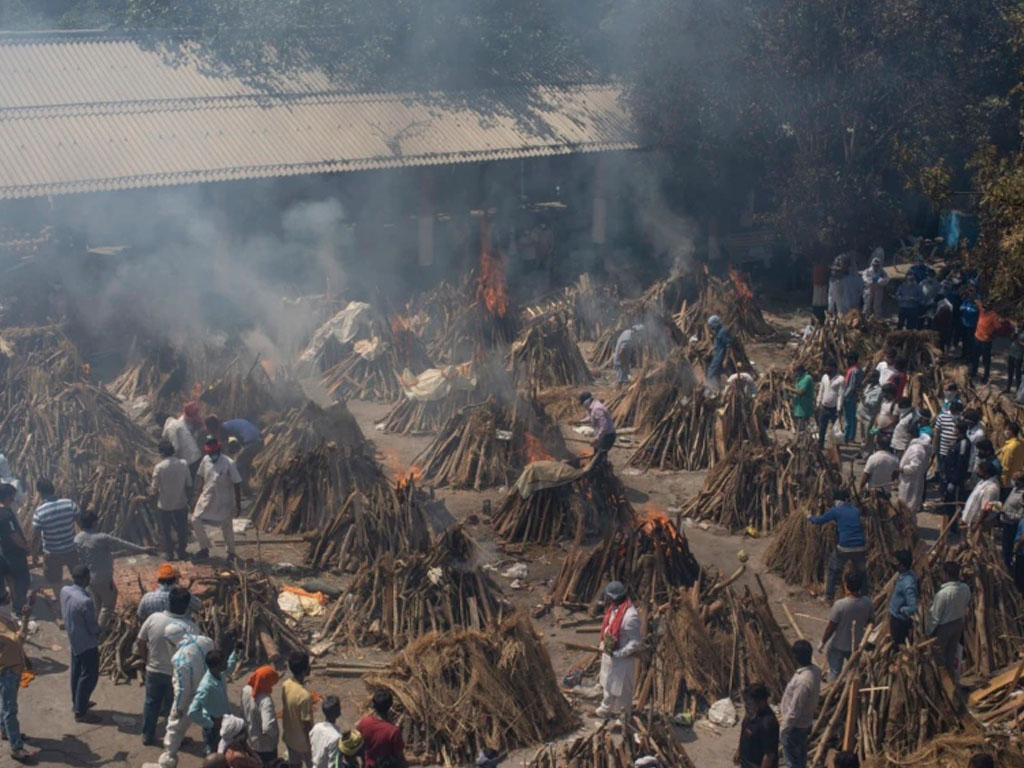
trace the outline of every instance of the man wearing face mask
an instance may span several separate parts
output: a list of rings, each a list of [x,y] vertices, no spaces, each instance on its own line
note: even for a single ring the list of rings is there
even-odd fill
[[[628,597],[626,587],[620,581],[611,581],[604,592],[606,609],[601,632],[601,660],[600,681],[603,692],[602,702],[594,714],[602,719],[620,715],[627,720],[631,712],[635,675],[635,656],[641,649],[642,640],[639,614]]]
[[[213,436],[208,436],[204,444],[205,455],[200,464],[197,474],[197,498],[192,517],[194,531],[200,548],[195,557],[198,561],[209,557],[210,542],[205,529],[207,525],[219,526],[222,532],[229,563],[235,560],[235,546],[233,530],[233,517],[241,516],[241,489],[242,479],[234,461],[223,454],[220,442]]]

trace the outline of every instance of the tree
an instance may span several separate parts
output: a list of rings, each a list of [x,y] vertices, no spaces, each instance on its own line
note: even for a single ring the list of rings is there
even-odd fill
[[[666,149],[679,177],[698,190],[696,197],[733,204],[751,189],[764,187],[773,199],[770,220],[796,247],[866,248],[906,231],[907,199],[923,192],[941,198],[944,184],[967,179],[966,162],[974,149],[1008,113],[1005,98],[1015,67],[1006,15],[1013,2],[960,0],[939,4],[918,0],[772,0],[756,3],[684,0],[648,0],[639,38],[645,47],[632,76],[631,102],[646,134]]]

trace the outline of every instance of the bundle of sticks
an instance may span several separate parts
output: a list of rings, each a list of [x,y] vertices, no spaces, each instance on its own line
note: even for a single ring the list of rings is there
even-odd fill
[[[725,455],[726,449],[721,439],[724,435],[716,433],[718,398],[701,389],[696,390],[689,396],[678,399],[663,414],[628,460],[629,466],[645,469],[676,470],[696,470],[711,467]]]
[[[897,760],[926,748],[936,736],[961,732],[966,725],[954,686],[948,675],[939,669],[933,649],[934,639],[895,650],[885,646],[873,651],[864,645],[854,651],[837,683],[826,687],[811,734],[812,752],[810,765],[822,765],[827,751],[832,748],[855,752],[863,764],[872,759]]]
[[[134,653],[134,649],[140,626],[137,616],[137,604],[128,604],[115,611],[99,644],[99,673],[110,677],[114,683],[125,683],[140,676],[145,666],[144,661]]]
[[[511,484],[530,461],[564,459],[570,455],[560,432],[535,402],[514,393],[510,405],[493,396],[485,402],[463,408],[449,420],[430,444],[413,462],[422,469],[423,477],[437,485],[480,490],[486,487]]]
[[[613,365],[615,349],[619,337],[623,331],[633,327],[632,364],[634,368],[644,368],[662,361],[674,350],[683,345],[684,338],[679,330],[671,320],[663,316],[653,316],[645,318],[641,315],[638,319],[627,321],[611,327],[599,336],[589,358],[591,364],[598,368],[607,368]]]
[[[561,387],[533,393],[533,398],[542,408],[549,418],[558,423],[578,420],[587,414],[580,403],[578,397],[581,390],[577,387]]]
[[[865,768],[962,768],[969,765],[972,757],[977,754],[988,754],[994,759],[993,764],[1001,768],[1024,768],[1024,754],[1010,736],[989,731],[984,734],[974,733],[942,734],[928,740],[926,744],[911,754],[898,757],[886,755],[877,755],[862,764]]]
[[[423,401],[402,397],[392,408],[381,422],[380,427],[384,432],[405,435],[437,433],[446,423],[462,409],[480,399],[474,397],[474,392],[456,388],[440,400]]]
[[[834,483],[822,483],[814,494],[798,501],[794,509],[780,525],[766,552],[765,563],[769,569],[780,574],[788,583],[804,586],[819,594],[825,579],[829,560],[835,549],[837,537],[834,525],[814,525],[806,519],[808,514],[820,515],[835,505],[830,489],[836,487]],[[895,552],[903,549],[914,551],[917,541],[914,516],[901,507],[886,499],[867,497],[853,502],[861,509],[868,554],[866,567],[869,584],[878,585],[886,583],[892,574]]]
[[[157,545],[161,540],[158,510],[149,492],[148,467],[144,471],[130,463],[121,463],[114,465],[100,465],[86,481],[77,497],[78,504],[83,511],[90,510],[98,514],[97,530],[115,535],[141,545],[150,546]]]
[[[156,412],[178,412],[192,381],[188,357],[179,353],[169,344],[164,343],[152,348],[139,360],[128,365],[107,387],[119,399],[130,403],[141,398]]]
[[[708,473],[701,491],[683,506],[680,516],[712,521],[731,530],[740,530],[752,527],[762,532],[771,531],[793,509],[795,477],[789,466],[793,456],[788,450],[774,445],[766,447],[741,443],[732,448]]]
[[[398,557],[387,553],[359,569],[351,585],[327,617],[321,631],[322,636],[360,646],[379,645],[395,651],[428,632],[442,632],[458,628],[483,629],[489,624],[502,619],[508,608],[498,588],[488,574],[472,563],[473,545],[459,527],[440,535],[428,552],[408,554]]]
[[[873,318],[865,318],[856,310],[852,310],[845,316],[828,315],[822,325],[816,326],[810,339],[802,342],[797,354],[797,361],[803,363],[808,371],[817,376],[820,370],[824,360],[835,362],[842,370],[850,353],[857,353],[862,365],[866,365],[882,347],[881,342],[887,332],[886,326]]]
[[[464,305],[465,286],[459,286],[447,281],[442,281],[429,291],[415,295],[406,305],[404,314],[410,327],[428,348],[434,348],[447,333],[458,312],[458,308]]]
[[[629,466],[647,469],[660,469],[697,470],[711,467],[728,455],[727,445],[745,444],[748,450],[767,442],[767,436],[754,411],[752,399],[746,395],[742,387],[730,387],[715,396],[701,388],[675,402],[655,425],[628,461]]]
[[[15,392],[5,391],[8,405],[0,422],[0,442],[11,465],[19,475],[33,479],[50,478],[60,493],[76,497],[85,489],[97,466],[131,465],[137,461],[149,466],[155,454],[155,444],[151,437],[123,411],[115,397],[102,387],[86,382],[63,384],[29,375],[8,378],[7,385],[22,388]]]
[[[713,315],[719,316],[725,326],[735,338],[748,340],[767,337],[774,334],[774,329],[768,324],[755,300],[747,278],[741,273],[731,268],[729,280],[713,277],[705,266],[702,273],[696,276],[700,291],[695,300],[682,303],[677,310],[676,323],[686,338],[696,338],[702,341],[709,340],[711,333],[706,321]]]
[[[754,418],[769,429],[779,429],[795,432],[796,426],[792,411],[793,388],[795,384],[792,371],[772,367],[758,379],[754,407]]]
[[[583,735],[564,743],[544,745],[528,764],[528,768],[633,768],[637,761],[646,756],[652,757],[657,761],[656,765],[674,768],[695,768],[684,748],[670,728],[660,721],[648,723],[636,715],[628,722],[628,735],[617,737],[612,734],[608,722],[604,723],[594,732]]]
[[[386,688],[393,692],[398,725],[408,749],[428,762],[442,762],[447,765],[472,763],[484,747],[502,752],[546,742],[577,727],[578,719],[559,689],[548,653],[527,617],[517,613],[484,630],[460,629],[442,633],[431,632],[410,643],[385,671],[367,673],[363,679],[369,689]]]
[[[606,404],[618,429],[633,428],[642,433],[647,433],[658,423],[671,404],[683,398],[692,396],[697,385],[693,369],[681,351],[674,351],[664,361],[642,371],[629,386],[610,399]]]
[[[193,591],[203,602],[202,614],[193,617],[202,633],[211,638],[217,648],[229,648],[240,641],[243,647],[239,664],[243,666],[276,663],[293,651],[306,651],[306,645],[277,605],[278,587],[264,574],[255,570],[236,569],[220,571],[213,577],[200,577],[193,586]]]
[[[637,701],[638,708],[651,707],[669,716],[681,711],[692,714],[722,697],[737,695],[754,681],[765,684],[777,700],[794,670],[789,643],[770,610],[768,597],[759,581],[760,595],[747,588],[740,594],[731,589],[730,583],[742,573],[742,569],[727,580],[717,578],[698,581],[689,589],[679,589],[652,620],[656,626],[649,626],[647,631],[658,637],[654,652],[641,660]]]
[[[392,403],[404,395],[398,373],[407,369],[417,374],[434,366],[424,345],[408,326],[405,320],[396,316],[389,327],[383,327],[379,335],[347,346],[340,360],[322,375],[321,384],[330,395],[340,400],[352,399]]]
[[[427,347],[430,357],[439,362],[452,363],[476,358],[490,350],[505,350],[514,342],[519,331],[519,316],[507,306],[503,313],[488,307],[487,302],[477,298],[467,307],[463,298],[460,305],[466,307],[454,319],[442,337],[432,346]]]
[[[971,589],[971,608],[967,613],[963,637],[964,658],[963,667],[966,674],[989,675],[1018,659],[1020,638],[1024,636],[1024,599],[1017,590],[1002,560],[998,547],[993,547],[984,534],[975,534],[968,547],[954,548],[944,538],[929,551],[925,567],[919,575],[919,593],[922,606],[930,605],[934,595],[945,580],[942,574],[942,562],[954,559],[961,567],[961,579]]]
[[[1020,723],[1024,713],[1024,695],[1022,695],[1022,680],[1024,680],[1024,661],[1015,661],[1007,667],[999,671],[986,680],[968,696],[968,708],[986,729],[989,734],[998,731],[1007,731],[1011,734],[1019,733]]]
[[[634,314],[643,315],[675,315],[688,302],[692,302],[697,298],[699,287],[689,274],[677,274],[654,282],[648,287],[640,298],[629,302],[629,308]]]
[[[510,358],[513,380],[516,386],[543,389],[571,385],[582,385],[591,383],[593,378],[576,342],[572,337],[565,319],[561,314],[555,314],[534,321],[511,347]]]
[[[358,569],[366,562],[388,553],[399,556],[411,553],[426,551],[430,543],[429,529],[424,509],[428,501],[425,493],[416,486],[414,479],[410,476],[399,480],[393,488],[386,485],[377,486],[377,492],[369,499],[354,490],[347,498],[337,499],[328,508],[333,515],[325,519],[311,542],[306,561],[313,569],[342,571]]]
[[[504,542],[531,542],[541,544],[552,544],[562,539],[569,539],[579,543],[590,532],[605,532],[628,524],[633,518],[632,508],[627,499],[625,488],[616,476],[606,460],[599,459],[591,462],[587,471],[571,482],[531,493],[525,497],[515,488],[511,489],[493,519],[495,534]]]
[[[578,341],[595,341],[604,333],[617,324],[620,313],[620,303],[615,285],[599,284],[587,273],[583,273],[565,292],[571,314],[573,330]]]
[[[606,534],[599,545],[588,550],[577,545],[565,557],[548,597],[554,603],[594,606],[608,581],[617,580],[629,585],[633,596],[657,604],[667,601],[677,587],[693,585],[699,576],[700,568],[689,548],[687,539],[662,513],[649,512],[630,527],[617,529]]]
[[[389,500],[390,494],[383,471],[373,458],[370,446],[344,404],[337,403],[324,410],[309,401],[303,408],[291,411],[287,419],[270,433],[266,448],[256,459],[253,470],[262,483],[250,513],[253,523],[262,530],[277,533],[294,533],[321,530],[352,493],[364,493],[372,506]]]
[[[256,423],[273,422],[275,414],[301,405],[305,400],[301,385],[283,369],[278,369],[274,378],[265,370],[258,355],[249,366],[237,357],[210,383],[204,388],[199,397],[207,412],[217,414],[223,419],[244,418]]]

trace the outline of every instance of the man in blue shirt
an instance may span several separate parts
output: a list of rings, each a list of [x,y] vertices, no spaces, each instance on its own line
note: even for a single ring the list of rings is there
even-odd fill
[[[235,438],[241,445],[240,451],[232,457],[242,478],[243,483],[242,487],[244,494],[249,495],[249,481],[254,459],[264,446],[264,438],[258,427],[248,420],[241,418],[235,418],[221,423],[216,415],[211,415],[206,418],[205,422],[208,434],[218,436],[221,441],[226,444],[230,438]]]
[[[913,620],[917,610],[918,598],[918,580],[912,569],[912,554],[910,550],[901,550],[894,553],[898,575],[894,585],[889,605],[890,633],[894,648],[898,648],[907,641],[913,626]]]
[[[90,582],[90,572],[87,566],[79,564],[72,569],[73,584],[62,588],[60,595],[61,614],[67,630],[71,654],[70,672],[74,718],[76,722],[98,723],[101,719],[93,713],[88,712],[90,697],[98,683],[99,667],[98,638],[99,630],[94,602],[87,590]]]
[[[847,562],[853,562],[854,571],[863,574],[862,592],[866,592],[866,540],[861,521],[861,513],[858,508],[849,503],[850,496],[849,491],[844,488],[838,488],[833,495],[836,505],[821,516],[808,515],[808,522],[819,526],[834,521],[837,527],[838,539],[837,549],[829,559],[825,595],[826,602],[832,603],[839,580]]]
[[[721,374],[727,352],[733,342],[733,338],[722,322],[718,315],[713,315],[708,318],[707,323],[712,333],[713,350],[711,359],[707,367],[705,375],[706,384],[716,391],[721,388]]]

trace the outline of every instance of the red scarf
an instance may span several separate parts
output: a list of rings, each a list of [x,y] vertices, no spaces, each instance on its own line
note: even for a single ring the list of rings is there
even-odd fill
[[[601,632],[601,640],[603,644],[606,634],[610,634],[618,644],[620,639],[621,627],[628,609],[633,605],[628,597],[624,602],[617,606],[613,604],[607,610],[603,620]]]

